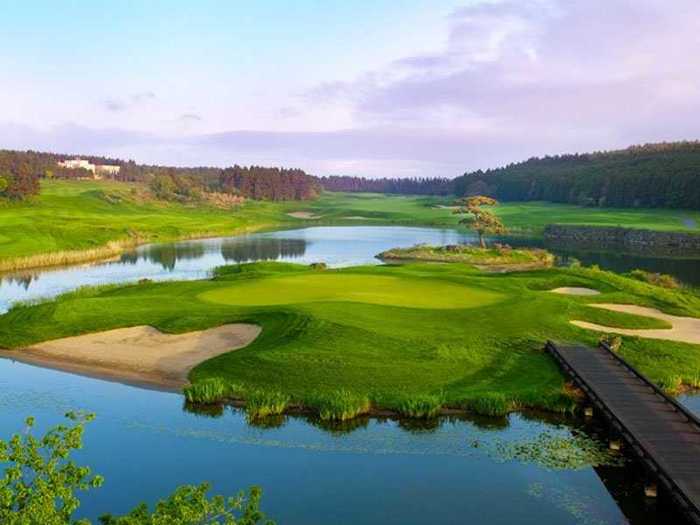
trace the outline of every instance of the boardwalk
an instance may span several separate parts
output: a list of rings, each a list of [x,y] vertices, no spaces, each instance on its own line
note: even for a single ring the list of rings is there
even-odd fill
[[[632,367],[605,346],[595,349],[580,346],[558,345],[548,342],[547,349],[561,366],[586,393],[591,401],[610,421],[612,425],[625,439],[645,464],[653,477],[670,493],[693,523],[700,524],[700,420],[665,394]]]

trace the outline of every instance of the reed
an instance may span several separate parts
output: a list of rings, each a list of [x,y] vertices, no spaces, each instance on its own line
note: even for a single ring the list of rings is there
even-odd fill
[[[227,398],[239,396],[243,389],[238,385],[226,381],[219,377],[214,377],[205,379],[186,386],[182,391],[187,401],[191,403],[200,403],[204,404],[219,403]]]
[[[245,397],[246,401],[245,406],[245,410],[248,417],[253,419],[262,418],[269,416],[279,415],[283,413],[289,405],[290,397],[283,393],[275,391],[253,390],[246,393]]]
[[[401,415],[406,417],[426,419],[436,417],[439,413],[444,402],[444,396],[441,394],[425,394],[404,398],[398,403],[397,410]]]
[[[316,409],[321,420],[333,420],[344,421],[369,412],[371,405],[369,398],[346,390],[338,390],[333,392],[316,396],[308,401],[307,405]]]

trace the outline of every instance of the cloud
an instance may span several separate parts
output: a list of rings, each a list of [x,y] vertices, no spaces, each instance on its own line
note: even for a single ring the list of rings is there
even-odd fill
[[[178,119],[180,122],[191,123],[199,122],[203,120],[203,118],[201,115],[193,113],[187,113],[180,115]]]
[[[656,0],[589,0],[580,3],[561,0],[523,0],[471,4],[455,11],[448,17],[449,31],[444,48],[434,53],[400,57],[383,69],[366,73],[352,82],[321,84],[306,94],[315,103],[351,105],[356,125],[410,128],[438,127],[448,133],[479,142],[483,139],[473,132],[481,128],[487,137],[503,137],[502,163],[514,157],[509,145],[517,135],[531,154],[616,147],[635,142],[679,138],[693,138],[700,135],[700,122],[693,118],[700,110],[700,62],[691,58],[700,55],[700,40],[697,36],[700,3],[695,0],[676,0],[673,9]],[[465,154],[464,167],[474,167],[472,160]]]
[[[145,91],[132,94],[125,97],[108,99],[103,101],[102,104],[105,109],[111,112],[124,112],[136,108],[156,99],[156,95],[151,91]]]

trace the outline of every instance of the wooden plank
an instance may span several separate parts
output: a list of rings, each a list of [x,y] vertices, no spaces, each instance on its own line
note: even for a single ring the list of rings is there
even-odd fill
[[[655,470],[669,480],[673,494],[685,508],[692,521],[700,524],[700,420],[662,392],[639,372],[606,347],[594,349],[581,346],[560,346],[549,342],[547,349],[580,386],[593,398],[594,403],[601,406],[605,414],[627,439],[631,440],[633,448],[644,455],[646,461],[651,461]]]

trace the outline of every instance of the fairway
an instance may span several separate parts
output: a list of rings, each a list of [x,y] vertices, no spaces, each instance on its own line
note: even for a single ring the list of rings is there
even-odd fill
[[[309,275],[305,274],[288,277],[272,278],[243,282],[233,286],[204,293],[199,297],[203,300],[230,305],[253,306],[292,304],[315,302],[351,302],[419,308],[437,309],[470,308],[492,304],[501,299],[502,295],[495,292],[429,279],[402,279],[397,277],[370,275],[351,275],[335,273]]]

